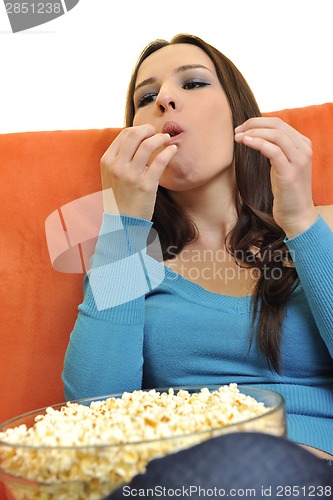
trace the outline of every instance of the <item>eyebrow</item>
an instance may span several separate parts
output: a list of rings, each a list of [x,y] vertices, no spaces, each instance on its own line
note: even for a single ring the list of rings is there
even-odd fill
[[[187,64],[177,67],[174,72],[176,73],[180,73],[191,69],[195,69],[199,68],[207,70],[211,72],[213,71],[209,69],[209,68],[201,64]],[[153,77],[146,79],[141,82],[135,87],[134,92],[135,93],[141,88],[144,86],[149,85],[155,83],[157,79]]]

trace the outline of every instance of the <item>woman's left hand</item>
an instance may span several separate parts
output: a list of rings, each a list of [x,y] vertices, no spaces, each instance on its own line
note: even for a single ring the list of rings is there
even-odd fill
[[[271,164],[271,182],[274,199],[273,210],[273,216],[276,222],[285,232],[288,238],[294,237],[307,229],[317,220],[318,214],[313,202],[312,195],[311,170],[312,164],[312,152],[311,141],[279,118],[271,117],[256,117],[248,120],[235,129],[235,141],[259,151],[269,159]]]

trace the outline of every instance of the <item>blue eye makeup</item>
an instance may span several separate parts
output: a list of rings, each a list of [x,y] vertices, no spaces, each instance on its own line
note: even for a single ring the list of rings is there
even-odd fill
[[[182,88],[186,90],[190,90],[199,88],[204,87],[209,85],[211,84],[203,80],[197,79],[189,79],[191,80],[187,80],[183,83]]]
[[[185,81],[181,84],[181,88],[184,90],[193,90],[205,87],[211,85],[210,83],[204,80],[196,78],[192,78]],[[137,105],[137,109],[144,107],[149,104],[153,102],[156,98],[158,94],[158,92],[153,91],[155,92],[148,92],[142,95],[138,101]]]
[[[137,104],[137,108],[143,107],[150,103],[154,101],[157,95],[157,93],[155,92],[150,92],[148,93],[143,95],[139,100]]]

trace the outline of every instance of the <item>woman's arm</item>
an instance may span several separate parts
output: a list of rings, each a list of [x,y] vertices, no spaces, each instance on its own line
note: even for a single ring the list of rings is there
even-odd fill
[[[79,314],[71,335],[65,358],[63,377],[66,399],[74,399],[141,388],[143,359],[143,347],[144,309],[145,295],[151,287],[146,268],[146,240],[152,224],[148,220],[104,214],[102,227],[93,258],[91,270],[85,278],[83,303],[79,307]],[[149,273],[153,274],[150,266]]]
[[[104,154],[101,160],[101,172],[105,213],[102,228],[92,261],[92,267],[85,280],[85,289],[84,300],[79,309],[79,314],[72,333],[66,354],[63,375],[66,399],[72,399],[132,390],[140,388],[142,383],[144,314],[145,294],[163,280],[159,263],[148,258],[145,251],[147,237],[152,225],[150,221],[154,210],[159,179],[165,168],[177,149],[174,145],[168,146],[170,134],[157,134],[153,126],[147,124],[123,129]],[[160,249],[157,240],[157,254]],[[122,215],[115,216],[112,212]]]
[[[312,149],[310,140],[278,118],[266,118],[259,117],[250,119],[235,129],[235,141],[259,151],[269,159],[271,164],[271,183],[274,200],[273,207],[273,216],[276,222],[284,231],[287,237],[286,242],[292,254],[298,274],[311,308],[319,330],[332,356],[333,356],[333,235],[331,229],[318,214],[312,198],[311,172],[312,168]],[[326,215],[332,220],[331,211],[326,209]]]
[[[290,251],[299,277],[321,335],[333,358],[333,233],[330,227],[324,220],[320,214],[317,220],[312,226],[302,233],[291,239],[286,239],[286,243]]]

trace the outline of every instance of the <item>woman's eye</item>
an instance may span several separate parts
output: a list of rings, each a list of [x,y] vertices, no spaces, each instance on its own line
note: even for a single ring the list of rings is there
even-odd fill
[[[137,105],[138,108],[143,107],[152,102],[156,99],[157,93],[147,93],[140,98]]]
[[[184,83],[182,87],[184,88],[182,89],[189,90],[204,87],[210,85],[210,83],[200,80],[190,80],[185,82]]]

